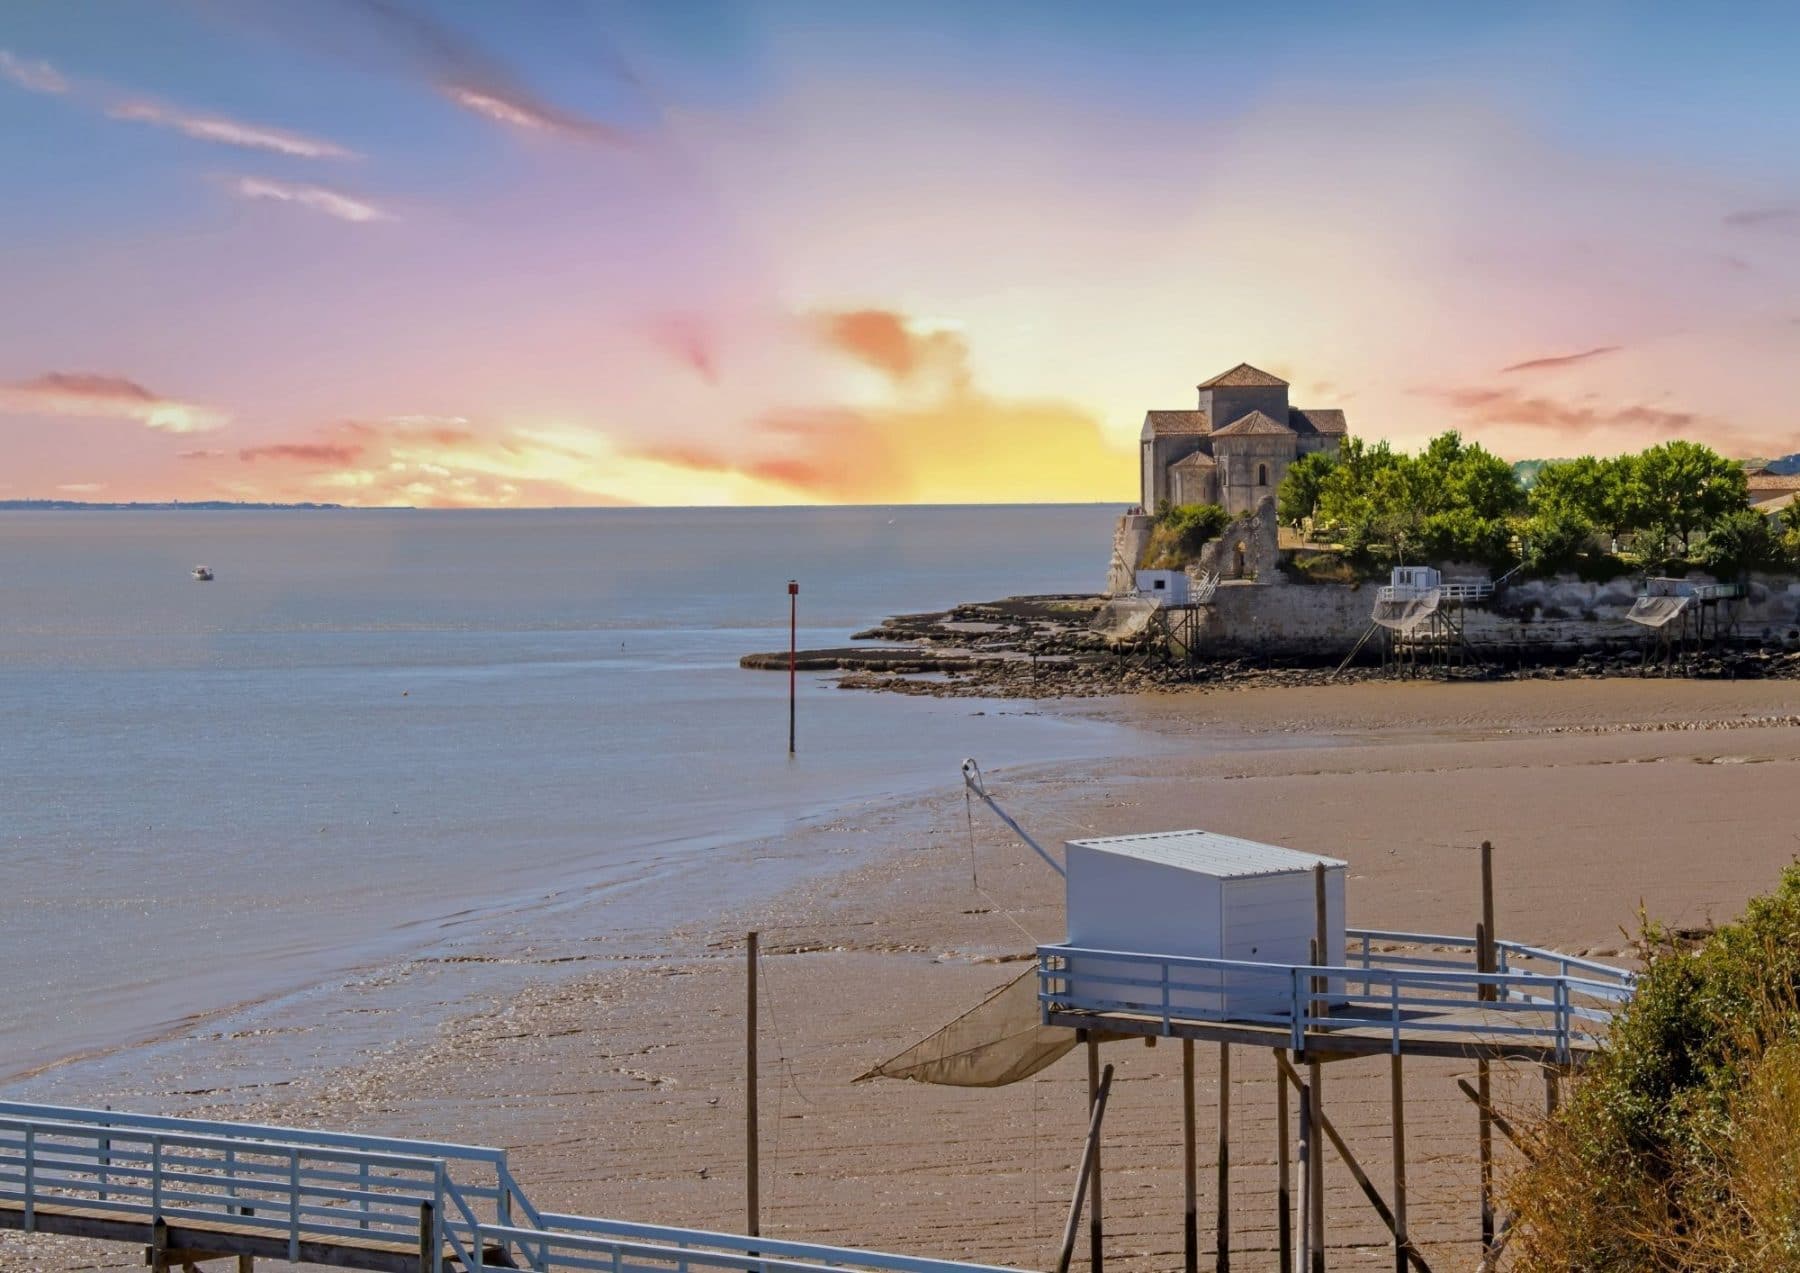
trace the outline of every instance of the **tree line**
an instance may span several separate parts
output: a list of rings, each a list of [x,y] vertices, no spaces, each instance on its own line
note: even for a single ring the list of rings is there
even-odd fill
[[[1701,444],[1676,439],[1630,455],[1545,462],[1528,483],[1519,479],[1508,462],[1452,431],[1437,436],[1417,455],[1347,437],[1337,455],[1310,453],[1293,462],[1278,492],[1277,513],[1286,525],[1310,527],[1313,539],[1339,544],[1352,560],[1369,567],[1390,562],[1471,561],[1502,569],[1522,562],[1532,571],[1623,570],[1632,565],[1662,569],[1692,563],[1726,574],[1800,563],[1800,512],[1791,507],[1780,526],[1750,508],[1744,467]]]

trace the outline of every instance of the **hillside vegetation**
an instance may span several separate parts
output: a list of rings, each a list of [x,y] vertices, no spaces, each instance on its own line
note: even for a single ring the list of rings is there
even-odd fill
[[[1313,539],[1339,545],[1351,562],[1376,571],[1394,562],[1469,561],[1501,570],[1523,563],[1533,574],[1572,570],[1600,578],[1632,568],[1679,569],[1695,563],[1724,576],[1800,564],[1800,510],[1790,508],[1786,524],[1777,526],[1749,508],[1744,467],[1697,443],[1673,440],[1632,455],[1543,462],[1524,472],[1452,431],[1435,438],[1417,455],[1348,437],[1337,456],[1311,453],[1292,464],[1278,494],[1278,515],[1289,525],[1309,528]]]
[[[1607,1047],[1590,1065],[1562,1109],[1527,1141],[1533,1161],[1508,1184],[1508,1201],[1516,1210],[1511,1267],[1529,1273],[1641,1273],[1680,1270],[1731,1272],[1800,1269],[1800,867],[1789,867],[1774,893],[1753,901],[1743,916],[1693,949],[1649,925],[1639,943],[1647,966],[1634,999],[1615,1020]]]

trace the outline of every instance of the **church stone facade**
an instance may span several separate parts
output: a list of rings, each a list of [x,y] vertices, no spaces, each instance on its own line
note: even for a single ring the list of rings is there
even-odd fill
[[[1315,451],[1336,452],[1347,429],[1342,410],[1289,407],[1287,381],[1244,363],[1198,385],[1198,407],[1194,410],[1151,410],[1146,413],[1141,435],[1141,503],[1151,513],[1165,500],[1175,504],[1217,503],[1232,515],[1255,511],[1264,498],[1273,498],[1289,465],[1300,455]]]

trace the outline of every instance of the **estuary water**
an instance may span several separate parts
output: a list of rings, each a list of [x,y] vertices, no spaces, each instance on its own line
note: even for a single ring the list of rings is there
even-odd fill
[[[682,887],[709,854],[860,802],[955,787],[961,756],[1014,765],[1104,754],[1117,740],[1102,724],[994,710],[992,704],[839,691],[821,677],[801,677],[798,756],[786,755],[786,676],[738,669],[741,653],[786,646],[789,577],[800,580],[801,645],[835,644],[886,615],[1013,593],[1089,591],[1103,578],[1111,505],[732,510],[406,511],[0,513],[0,967],[0,1083],[77,1054],[105,1054],[196,1016],[288,994],[433,941],[445,918],[505,907],[528,918],[535,900],[572,888],[610,901],[578,921],[596,927],[717,904],[717,894]],[[217,581],[188,577],[203,562]]]

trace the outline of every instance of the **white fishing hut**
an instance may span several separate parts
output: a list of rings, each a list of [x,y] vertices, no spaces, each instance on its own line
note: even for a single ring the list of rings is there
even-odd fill
[[[1161,606],[1187,606],[1190,601],[1190,577],[1182,570],[1138,570],[1135,575],[1137,593],[1140,597],[1157,602]]]
[[[1311,945],[1318,931],[1316,867],[1324,867],[1326,950],[1318,962],[1335,965],[1345,962],[1345,861],[1201,830],[1186,830],[1072,841],[1066,843],[1066,909],[1069,947],[1082,950],[1232,960],[1288,966],[1313,964]],[[1290,989],[1285,967],[1279,975],[1200,969],[1178,979],[1184,984],[1170,993],[1171,1006],[1225,1016],[1285,1011]],[[1096,981],[1084,989],[1082,971],[1114,978],[1134,975],[1124,963],[1083,954],[1070,957],[1071,996],[1117,999],[1123,992],[1116,982]]]

